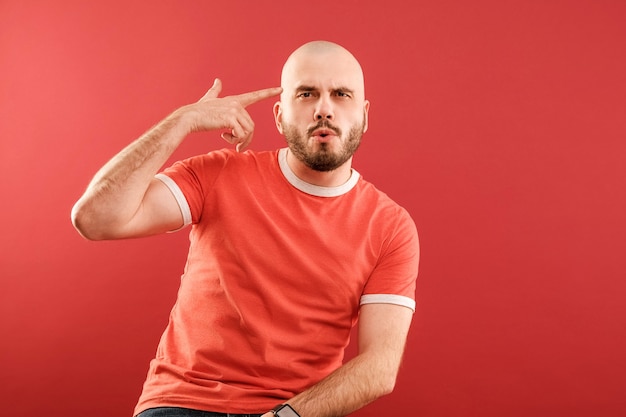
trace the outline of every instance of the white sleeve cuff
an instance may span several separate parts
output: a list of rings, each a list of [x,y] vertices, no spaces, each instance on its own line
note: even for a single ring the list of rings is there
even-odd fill
[[[182,191],[176,183],[171,178],[164,174],[160,173],[155,176],[155,177],[164,183],[172,193],[176,200],[178,204],[180,210],[183,217],[183,224],[182,228],[192,223],[192,218],[190,208],[188,203]]]
[[[403,306],[409,308],[414,312],[416,308],[416,302],[411,298],[404,296],[392,294],[367,294],[361,296],[360,303],[361,305],[368,304],[391,304]]]

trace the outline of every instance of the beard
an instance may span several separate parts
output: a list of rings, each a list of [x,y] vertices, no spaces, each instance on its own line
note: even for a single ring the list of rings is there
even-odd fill
[[[295,126],[288,124],[283,124],[283,131],[290,150],[294,155],[308,167],[316,171],[325,172],[334,170],[342,165],[351,158],[358,148],[365,128],[365,120],[359,125],[355,125],[351,127],[346,137],[343,137],[341,129],[332,125],[326,120],[322,120],[314,126],[308,129],[304,136]],[[337,152],[333,152],[330,143],[319,143],[319,150],[312,150],[307,147],[308,140],[314,131],[322,128],[333,130],[338,138],[342,139],[341,147]]]

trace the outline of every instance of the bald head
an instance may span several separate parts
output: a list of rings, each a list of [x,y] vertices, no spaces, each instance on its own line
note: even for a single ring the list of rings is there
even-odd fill
[[[330,81],[344,85],[350,84],[359,98],[364,99],[364,78],[362,69],[358,61],[347,49],[333,42],[319,40],[307,43],[295,50],[288,58],[283,67],[281,78],[281,84],[285,94],[289,94],[299,85],[307,81],[303,78],[316,74],[318,80]]]

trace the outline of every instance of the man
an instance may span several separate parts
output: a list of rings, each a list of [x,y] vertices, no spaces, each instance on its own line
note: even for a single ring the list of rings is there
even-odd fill
[[[136,411],[141,417],[245,415],[318,417],[346,415],[393,390],[415,304],[414,297],[419,251],[416,229],[407,212],[363,179],[352,167],[352,158],[368,125],[369,102],[365,99],[363,74],[359,63],[343,46],[319,40],[299,47],[285,62],[280,87],[220,98],[221,81],[217,79],[201,101],[178,109],[107,163],[97,174],[71,212],[75,227],[88,239],[116,239],[144,236],[175,230],[191,225],[189,254],[178,297],[150,368]],[[242,152],[251,141],[254,125],[244,107],[280,93],[280,101],[273,106],[276,125],[289,147],[273,152]],[[236,151],[226,149],[190,158],[158,173],[165,161],[190,132],[221,130],[223,139],[236,146]],[[342,366],[343,352],[358,317],[358,355]]]

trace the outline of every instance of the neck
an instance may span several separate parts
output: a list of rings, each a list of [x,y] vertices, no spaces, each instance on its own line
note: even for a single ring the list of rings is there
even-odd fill
[[[348,181],[352,174],[351,164],[352,158],[349,159],[343,164],[337,168],[331,171],[318,171],[310,168],[292,154],[291,150],[287,150],[287,163],[294,174],[301,180],[313,185],[324,187],[334,187],[342,185]]]

